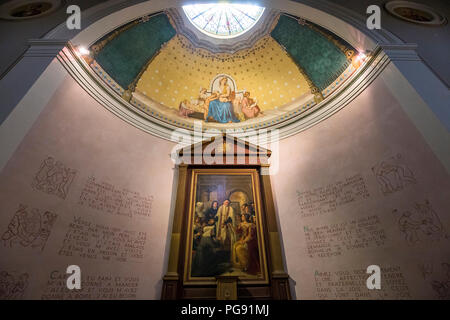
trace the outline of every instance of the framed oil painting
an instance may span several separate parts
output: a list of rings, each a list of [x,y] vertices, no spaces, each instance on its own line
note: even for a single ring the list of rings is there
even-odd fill
[[[187,235],[184,270],[184,284],[216,284],[215,276],[237,276],[240,282],[244,284],[268,284],[268,276],[261,207],[261,199],[258,175],[256,169],[193,169],[192,175],[187,226]]]

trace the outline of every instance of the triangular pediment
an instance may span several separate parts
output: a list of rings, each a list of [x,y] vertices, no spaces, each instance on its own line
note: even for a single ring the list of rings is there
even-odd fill
[[[265,148],[230,135],[222,134],[210,138],[187,146],[178,150],[177,153],[180,158],[188,159],[190,157],[200,159],[206,156],[222,156],[229,159],[221,163],[225,164],[229,164],[231,158],[236,159],[245,159],[245,164],[251,163],[255,163],[255,159],[257,159],[257,163],[267,163],[271,155],[271,151]],[[253,159],[250,162],[249,159]],[[234,164],[237,161],[233,161]]]

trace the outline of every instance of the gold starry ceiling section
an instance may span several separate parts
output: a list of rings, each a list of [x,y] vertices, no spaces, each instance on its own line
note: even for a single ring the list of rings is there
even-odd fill
[[[238,91],[249,91],[252,98],[257,98],[259,107],[263,110],[267,110],[287,104],[310,91],[307,81],[293,61],[274,39],[269,36],[260,39],[252,48],[232,54],[221,53],[215,54],[204,49],[196,48],[183,36],[178,34],[167,43],[153,59],[137,82],[136,91],[146,96],[152,100],[170,108],[178,109],[180,102],[186,99],[194,99],[198,97],[201,87],[210,90],[210,83],[217,74],[228,74],[235,80]]]
[[[150,117],[161,120],[172,126],[193,129],[195,120],[204,120],[205,127],[225,124],[220,131],[230,127],[248,130],[270,127],[302,114],[307,114],[342,85],[358,67],[352,67],[353,48],[327,31],[299,18],[280,14],[275,21],[270,31],[250,48],[231,53],[215,53],[195,45],[195,40],[191,40],[177,29],[167,12],[159,12],[135,20],[111,32],[91,46],[89,55],[82,56],[97,75],[125,101]],[[218,106],[218,99],[210,92],[218,90],[218,79],[224,74],[231,78],[237,94],[230,94],[228,104]],[[222,119],[215,113],[226,108],[230,111],[227,119]],[[250,96],[242,94],[246,91]]]

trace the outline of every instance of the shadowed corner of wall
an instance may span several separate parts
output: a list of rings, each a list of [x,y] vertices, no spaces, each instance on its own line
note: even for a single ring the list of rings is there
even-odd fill
[[[153,297],[143,298],[146,300],[160,300],[163,288],[163,281],[162,279],[165,273],[165,270],[164,270],[162,275],[160,279],[158,280],[154,286],[155,290],[155,294]],[[162,268],[164,269],[166,268]]]
[[[168,269],[170,252],[171,245],[172,239],[172,232],[175,210],[175,206],[177,197],[178,181],[179,174],[178,170],[174,165],[173,171],[172,188],[169,211],[167,232],[162,267],[161,273],[161,277],[157,283],[156,283],[155,287],[160,296],[155,299],[160,299],[162,293],[163,287],[163,278],[166,274]]]
[[[289,276],[289,286],[291,294],[292,300],[297,300],[296,289],[296,281]]]

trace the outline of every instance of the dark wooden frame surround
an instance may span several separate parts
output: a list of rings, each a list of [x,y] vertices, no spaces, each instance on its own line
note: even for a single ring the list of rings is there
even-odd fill
[[[257,170],[260,182],[262,227],[263,228],[269,278],[269,284],[244,285],[238,282],[238,299],[265,299],[286,300],[291,299],[289,277],[285,270],[282,250],[270,179],[270,175],[262,173],[269,169],[268,158],[272,155],[270,151],[235,138],[233,138],[233,147],[235,158],[239,155],[246,157],[245,164],[226,163],[224,158],[223,164],[209,164],[192,165],[182,163],[175,166],[178,171],[178,183],[174,217],[172,228],[169,259],[166,273],[163,279],[163,285],[161,299],[165,300],[180,299],[216,299],[216,285],[187,285],[183,283],[183,274],[187,235],[188,215],[185,213],[189,211],[190,200],[190,186],[193,169],[204,168],[231,168],[235,169],[242,168],[253,168]],[[217,139],[222,139],[224,144],[228,143],[227,147],[230,147],[229,140],[219,136],[200,143],[202,151],[209,143],[218,143]],[[191,150],[193,157],[196,144],[179,150],[179,156],[187,149]],[[255,156],[259,159],[255,164],[250,164],[249,158]]]

